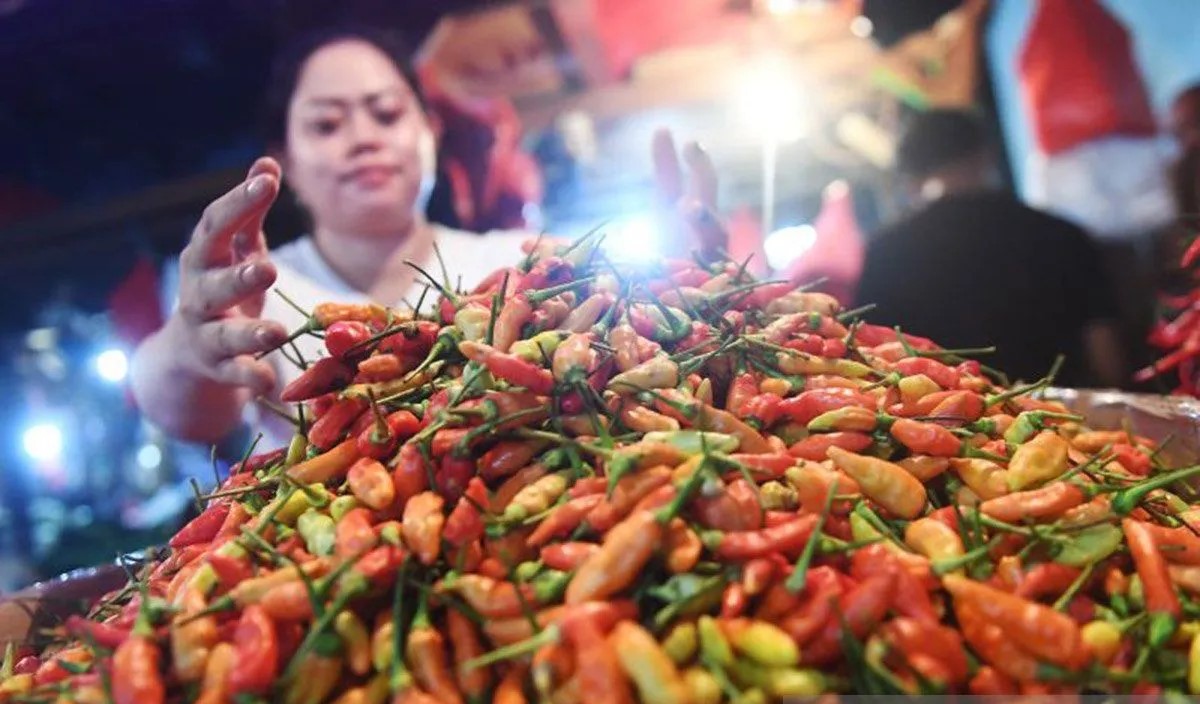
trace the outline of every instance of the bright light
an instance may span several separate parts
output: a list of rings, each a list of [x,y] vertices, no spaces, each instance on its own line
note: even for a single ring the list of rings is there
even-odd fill
[[[162,451],[155,445],[151,444],[147,444],[138,449],[136,456],[136,461],[141,468],[148,470],[152,470],[156,468],[160,465],[162,458]]]
[[[852,35],[861,38],[867,38],[871,36],[873,32],[873,23],[868,17],[859,15],[851,21],[849,28]]]
[[[799,3],[795,0],[767,0],[767,9],[770,14],[785,14],[797,10]]]
[[[617,261],[636,262],[649,261],[661,255],[658,228],[653,216],[642,214],[619,220],[605,230],[604,247],[610,257]]]
[[[750,66],[736,96],[738,112],[748,126],[768,139],[783,143],[795,141],[803,135],[804,127],[799,90],[799,76],[782,61],[763,61]]]
[[[764,240],[764,248],[768,264],[772,269],[779,270],[785,268],[803,255],[815,244],[817,233],[811,225],[801,225],[778,229],[770,233]]]
[[[63,437],[61,429],[55,423],[43,422],[28,427],[23,433],[22,442],[25,453],[34,460],[45,462],[50,462],[60,458],[63,447]]]
[[[122,350],[116,349],[109,349],[100,353],[95,360],[95,365],[97,372],[104,380],[114,383],[118,383],[124,380],[128,372],[128,358]]]

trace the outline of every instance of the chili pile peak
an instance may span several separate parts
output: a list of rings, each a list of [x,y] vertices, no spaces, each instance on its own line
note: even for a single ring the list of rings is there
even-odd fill
[[[754,280],[735,262],[663,261],[642,269],[611,264],[593,237],[571,246],[542,242],[522,266],[499,271],[474,291],[444,291],[432,314],[336,303],[321,306],[297,335],[323,335],[328,352],[283,391],[302,428],[289,447],[248,456],[206,497],[203,511],[119,590],[103,597],[88,612],[7,651],[0,669],[0,702],[416,702],[693,703],[768,701],[827,693],[894,694],[1198,693],[1200,685],[1200,508],[1188,483],[1200,468],[1162,466],[1155,442],[1128,433],[1087,428],[1063,406],[1038,397],[1048,380],[1007,388],[981,363],[911,333],[868,324],[829,296],[784,282]]]

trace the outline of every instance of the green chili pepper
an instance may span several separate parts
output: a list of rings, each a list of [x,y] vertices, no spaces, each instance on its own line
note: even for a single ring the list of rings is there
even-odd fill
[[[706,450],[724,453],[728,453],[736,451],[740,443],[737,437],[728,434],[708,431],[686,430],[677,430],[673,431],[654,431],[644,434],[644,441],[652,443],[663,443],[668,444],[690,454],[697,454]]]
[[[1111,524],[1098,524],[1073,533],[1072,538],[1059,544],[1061,548],[1053,558],[1055,562],[1075,567],[1080,567],[1100,561],[1112,554],[1119,549],[1124,539],[1121,529]]]
[[[297,519],[297,528],[299,533],[304,540],[308,551],[315,556],[332,555],[335,543],[336,525],[334,519],[327,515],[314,510],[308,510]]]
[[[1114,513],[1122,516],[1127,515],[1137,508],[1144,498],[1154,490],[1167,486],[1175,482],[1200,474],[1200,465],[1181,469],[1144,480],[1128,488],[1118,492],[1113,496],[1110,506]]]
[[[721,630],[719,624],[711,616],[703,615],[697,622],[698,635],[700,651],[705,660],[724,667],[731,667],[735,661],[732,647]]]

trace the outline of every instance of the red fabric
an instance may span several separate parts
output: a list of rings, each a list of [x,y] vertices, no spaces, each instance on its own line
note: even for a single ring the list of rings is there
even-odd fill
[[[508,98],[469,98],[453,95],[439,86],[431,72],[425,72],[422,81],[432,112],[437,116],[442,128],[439,150],[439,159],[451,183],[455,211],[464,227],[475,230],[526,228],[524,209],[525,204],[539,202],[542,196],[542,180],[536,162],[520,149],[521,121]]]
[[[1039,0],[1038,8],[1019,58],[1019,72],[1022,90],[1040,150],[1049,155],[1060,153],[1083,143],[1108,135],[1148,136],[1156,133],[1156,125],[1146,92],[1133,58],[1128,31],[1096,0]]]
[[[108,302],[112,324],[117,337],[131,349],[163,325],[164,317],[160,302],[160,279],[157,267],[147,256],[139,258],[127,276],[110,294]]]

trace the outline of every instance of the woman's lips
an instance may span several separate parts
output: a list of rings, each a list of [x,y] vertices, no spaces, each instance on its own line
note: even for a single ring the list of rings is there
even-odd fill
[[[357,168],[347,173],[344,179],[366,189],[375,189],[386,185],[397,176],[399,169],[395,167],[383,166],[369,166]]]

